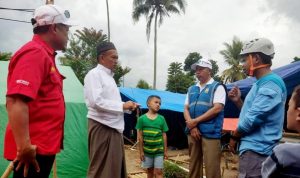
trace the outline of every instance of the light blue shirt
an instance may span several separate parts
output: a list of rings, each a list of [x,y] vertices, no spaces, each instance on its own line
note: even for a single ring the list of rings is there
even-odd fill
[[[284,120],[284,116],[286,97],[287,94],[285,85],[281,78],[273,73],[271,73],[261,78],[254,83],[245,100],[240,114],[238,126],[238,132],[242,133],[241,143],[239,148],[240,154],[246,151],[253,151],[257,153],[265,155],[269,155],[272,153],[272,149],[275,147],[282,136],[282,132]]]

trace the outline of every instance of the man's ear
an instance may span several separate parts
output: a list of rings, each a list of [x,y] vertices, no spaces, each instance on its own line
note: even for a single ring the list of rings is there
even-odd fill
[[[56,24],[52,24],[51,26],[50,24],[49,30],[50,32],[55,33],[57,32],[57,28]]]
[[[261,58],[258,54],[255,54],[255,61],[253,61],[257,64],[258,63],[262,63]]]
[[[297,116],[296,120],[299,121],[300,121],[300,108],[299,106],[296,110],[297,114]]]

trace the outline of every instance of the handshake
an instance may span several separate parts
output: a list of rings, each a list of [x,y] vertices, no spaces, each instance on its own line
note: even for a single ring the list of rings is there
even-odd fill
[[[141,105],[132,101],[128,101],[124,103],[123,106],[123,110],[127,110],[132,111],[137,110],[135,109]]]

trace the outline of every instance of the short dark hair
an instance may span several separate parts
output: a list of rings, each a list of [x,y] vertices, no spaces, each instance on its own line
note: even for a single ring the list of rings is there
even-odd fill
[[[253,54],[260,56],[258,57],[260,57],[263,64],[268,64],[272,65],[272,58],[274,58],[270,56],[260,52],[256,53]]]
[[[147,105],[150,101],[151,100],[154,98],[160,99],[161,101],[161,98],[157,95],[150,95],[147,99]]]
[[[294,89],[292,97],[293,96],[291,99],[294,100],[296,109],[300,107],[300,85],[296,86]]]
[[[107,55],[106,54],[107,51],[106,51],[104,52],[103,52],[97,56],[97,62],[99,63],[101,56]]]
[[[36,34],[42,34],[48,32],[51,25],[46,25],[42,26],[38,26],[33,29],[33,33]]]

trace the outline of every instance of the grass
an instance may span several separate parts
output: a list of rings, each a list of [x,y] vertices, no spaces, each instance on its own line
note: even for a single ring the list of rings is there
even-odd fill
[[[188,173],[186,172],[177,165],[173,163],[167,162],[169,161],[164,161],[164,167],[163,171],[164,173],[163,177],[166,178],[188,178]]]

